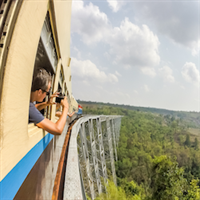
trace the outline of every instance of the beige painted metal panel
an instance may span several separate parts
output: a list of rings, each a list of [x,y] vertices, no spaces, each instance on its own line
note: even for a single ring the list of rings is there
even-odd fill
[[[71,97],[72,90],[71,89],[71,81],[69,81],[69,79],[71,75],[71,69],[68,65],[70,57],[70,37],[71,17],[71,0],[64,0],[62,1],[58,0],[54,0],[54,4],[56,23],[58,37],[58,41],[60,49],[61,59],[62,57],[62,63],[64,70],[65,78],[67,85],[68,90]]]
[[[1,118],[2,122],[1,133],[2,138],[1,154],[1,160],[0,164],[1,174],[0,181],[4,178],[7,173],[17,164],[34,145],[44,137],[45,133],[41,130],[39,133],[29,136],[28,131],[28,118],[31,84],[34,65],[37,48],[43,24],[47,11],[48,0],[43,0],[38,3],[38,1],[28,0],[23,2],[15,27],[10,45],[5,71],[3,87],[3,92],[1,104]]]
[[[58,62],[56,72],[54,83],[53,93],[55,93],[57,91],[58,87],[58,83],[60,74],[61,66],[61,58]],[[52,108],[51,119],[53,122],[57,121],[55,116],[56,112],[56,105],[52,105]]]
[[[70,111],[72,112],[74,109],[77,113],[78,109],[78,104],[74,97],[72,95],[71,99],[71,103],[70,108],[71,106]]]

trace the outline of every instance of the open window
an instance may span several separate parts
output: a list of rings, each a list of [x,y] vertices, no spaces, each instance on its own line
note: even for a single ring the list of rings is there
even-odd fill
[[[61,64],[60,72],[59,73],[59,77],[57,87],[57,91],[62,95],[67,95],[65,94],[64,83],[64,77],[63,68]],[[61,108],[60,104],[57,104],[56,108],[56,112],[55,115],[58,116],[59,116],[58,112],[62,112],[62,106]]]
[[[48,72],[51,74],[52,80],[51,88],[52,88],[54,88],[54,84],[56,71],[58,62],[58,58],[57,54],[54,40],[53,35],[52,29],[50,21],[49,13],[48,11],[43,25],[41,34],[38,46],[35,62],[34,67],[34,74],[37,69],[43,68]],[[51,110],[52,110],[51,106],[47,106],[46,108],[40,111],[46,118],[50,119],[51,117]],[[48,101],[48,99],[52,93],[53,90],[51,89],[50,91],[50,95],[46,97],[43,101],[44,102]],[[38,103],[42,103],[40,102],[35,102]]]

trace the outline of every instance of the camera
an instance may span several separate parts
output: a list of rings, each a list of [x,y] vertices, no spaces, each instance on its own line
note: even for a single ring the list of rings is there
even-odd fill
[[[63,98],[64,100],[65,94],[60,93],[58,97],[57,96],[55,102],[58,103],[60,103]]]

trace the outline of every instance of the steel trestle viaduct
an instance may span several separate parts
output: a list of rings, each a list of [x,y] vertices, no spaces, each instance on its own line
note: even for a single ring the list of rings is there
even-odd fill
[[[115,165],[114,163],[117,158],[117,154],[116,147],[118,143],[120,131],[121,120],[121,116],[86,116],[79,119],[75,124],[72,129],[70,142],[69,146],[68,159],[66,169],[65,181],[64,194],[64,199],[85,199],[85,193],[93,199],[102,192],[106,192],[106,185],[109,173],[116,185],[116,180]]]

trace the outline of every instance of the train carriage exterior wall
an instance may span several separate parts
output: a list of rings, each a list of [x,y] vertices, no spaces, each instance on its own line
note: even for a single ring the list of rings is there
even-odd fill
[[[6,56],[6,62],[1,63],[0,73],[2,78],[0,88],[0,150],[0,163],[1,199],[20,199],[23,191],[27,191],[25,195],[24,199],[33,199],[34,196],[37,199],[51,199],[53,184],[58,164],[58,160],[65,135],[59,136],[54,136],[33,125],[28,125],[28,119],[31,85],[34,67],[37,51],[42,29],[47,12],[50,12],[51,23],[58,59],[58,63],[56,68],[53,91],[56,91],[56,87],[60,74],[61,67],[64,78],[64,83],[66,86],[69,96],[72,100],[71,108],[77,107],[77,103],[72,96],[71,85],[70,50],[70,32],[71,10],[71,0],[44,0],[40,1],[24,0],[16,0],[15,2],[21,1],[21,3],[8,47],[3,47],[8,49]],[[52,107],[51,120],[55,121],[55,107]],[[65,133],[68,125],[66,124]]]

